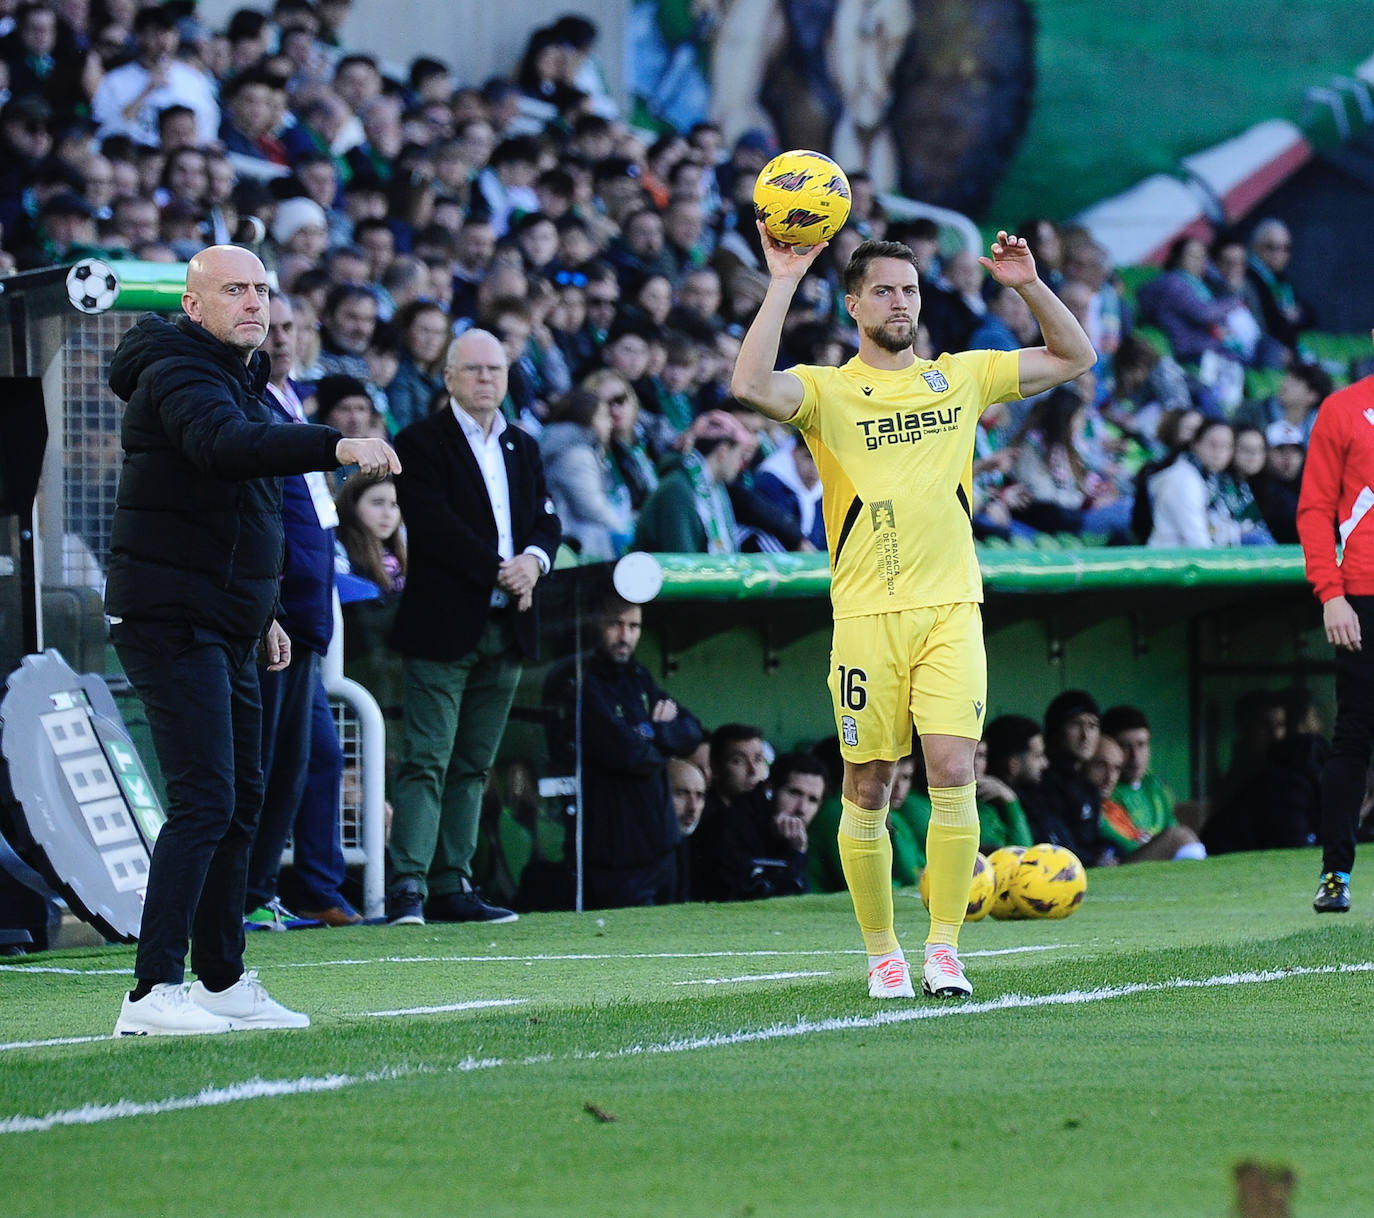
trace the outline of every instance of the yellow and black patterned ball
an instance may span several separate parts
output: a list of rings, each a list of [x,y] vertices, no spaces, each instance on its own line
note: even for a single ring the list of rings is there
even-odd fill
[[[756,181],[753,197],[756,214],[774,239],[787,245],[810,246],[828,240],[843,226],[850,212],[851,200],[849,181],[837,162],[818,152],[806,150],[791,150],[778,154],[764,166]]]

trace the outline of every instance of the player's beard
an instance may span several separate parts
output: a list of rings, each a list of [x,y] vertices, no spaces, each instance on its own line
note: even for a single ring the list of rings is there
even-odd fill
[[[895,317],[866,328],[864,332],[868,338],[885,351],[895,354],[911,348],[914,342],[916,328],[914,319],[907,317]],[[904,329],[891,323],[906,321],[909,327]]]

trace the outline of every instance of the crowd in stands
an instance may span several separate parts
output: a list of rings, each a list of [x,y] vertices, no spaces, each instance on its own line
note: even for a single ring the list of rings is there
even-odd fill
[[[461,82],[441,59],[420,54],[399,75],[338,41],[350,0],[287,0],[235,12],[223,30],[210,30],[179,0],[57,0],[0,5],[0,274],[94,257],[179,262],[210,242],[240,242],[261,255],[293,309],[297,340],[289,374],[308,416],[352,436],[391,435],[448,403],[443,371],[450,340],[475,326],[495,334],[511,364],[504,418],[537,438],[568,550],[584,559],[612,559],[632,548],[714,554],[825,549],[816,465],[792,432],[735,403],[728,386],[741,335],[768,286],[755,234],[751,186],[778,144],[756,129],[726,148],[716,125],[650,135],[626,125],[597,68],[594,24],[565,16],[536,31],[509,74]],[[1100,357],[1094,371],[1048,394],[985,413],[976,451],[972,523],[980,540],[1018,545],[1067,536],[1083,543],[1213,547],[1297,541],[1294,520],[1307,436],[1333,378],[1301,345],[1312,318],[1288,280],[1289,234],[1278,220],[1261,221],[1246,238],[1180,239],[1159,275],[1132,294],[1088,231],[1037,217],[1022,224],[1042,274],[1084,325]],[[777,758],[757,728],[734,723],[675,737],[658,758],[678,816],[663,832],[676,862],[656,894],[734,899],[836,887],[837,756],[825,746]],[[989,724],[979,794],[985,848],[1047,840],[1070,844],[1088,864],[1204,854],[1149,770],[1149,723],[1129,706],[1099,712],[1090,695],[1071,690],[1035,721],[1011,716]],[[1025,301],[987,279],[973,251],[949,248],[933,221],[890,219],[864,173],[852,173],[853,216],[802,284],[784,329],[781,362],[842,363],[858,350],[840,279],[851,250],[866,237],[905,241],[918,254],[924,283],[918,355],[981,347],[1012,349],[1039,341]],[[365,483],[342,469],[334,480],[347,661],[387,709],[399,706],[399,673],[384,645],[407,574],[406,532],[392,482]],[[565,900],[562,843],[540,840],[529,782],[517,776],[493,795],[483,834],[486,883],[510,902],[532,875],[525,908]],[[891,819],[897,884],[915,883],[929,815],[918,752],[900,766]]]
[[[735,349],[766,285],[753,230],[751,184],[777,143],[763,131],[748,131],[729,149],[713,124],[653,136],[625,124],[597,69],[595,25],[569,15],[535,31],[510,74],[461,83],[442,61],[423,54],[392,76],[372,57],[337,45],[349,0],[278,0],[269,11],[240,8],[220,32],[205,28],[188,2],[30,0],[0,19],[0,65],[9,83],[0,119],[0,270],[69,262],[83,256],[178,261],[210,241],[240,241],[260,253],[302,313],[302,344],[293,371],[310,411],[324,417],[327,398],[310,392],[337,375],[360,381],[376,412],[359,421],[391,435],[447,399],[440,372],[448,340],[474,324],[499,335],[513,365],[506,418],[539,437],[572,552],[607,559],[632,547],[714,552],[820,549],[824,537],[813,472],[789,430],[740,409],[727,390]],[[1294,496],[1311,419],[1332,380],[1301,346],[1312,316],[1288,280],[1289,233],[1279,220],[1262,220],[1247,237],[1180,238],[1161,272],[1132,295],[1088,231],[1037,217],[1022,223],[1043,274],[1082,321],[1100,355],[1095,371],[1069,386],[985,416],[977,457],[974,520],[977,537],[1027,545],[1048,535],[1090,543],[1214,546],[1294,541]],[[853,217],[805,283],[786,325],[782,362],[843,362],[857,350],[838,275],[854,243],[871,236],[906,241],[921,259],[924,293],[918,352],[1034,344],[1037,326],[1019,296],[989,281],[972,250],[946,248],[933,221],[889,219],[864,173],[853,174]]]

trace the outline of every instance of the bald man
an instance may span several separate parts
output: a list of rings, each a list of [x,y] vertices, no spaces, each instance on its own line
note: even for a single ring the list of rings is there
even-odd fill
[[[401,472],[396,455],[383,440],[345,438],[329,427],[280,425],[263,395],[269,376],[269,359],[260,353],[270,322],[267,274],[259,259],[242,247],[212,246],[195,255],[188,268],[182,315],[172,321],[146,314],[124,335],[112,360],[109,385],[127,405],[121,430],[124,459],[113,521],[106,603],[119,660],[144,705],[167,790],[167,817],[153,853],[138,944],[135,988],[125,997],[115,1035],[187,1035],[251,1028],[305,1028],[310,1019],[275,1002],[243,964],[243,912],[249,851],[263,796],[259,662],[278,672],[291,662],[289,639],[274,619],[283,551],[282,477],[356,463],[365,475]],[[188,944],[196,982],[183,985]]]
[[[550,568],[561,534],[535,441],[502,417],[508,377],[507,354],[495,335],[472,328],[451,343],[444,371],[449,403],[400,431],[395,444],[406,468],[396,487],[407,529],[408,569],[391,643],[403,658],[404,753],[393,785],[388,918],[394,924],[422,924],[426,921],[510,922],[518,915],[484,900],[472,880],[482,789],[502,736],[525,660],[537,655],[536,585]]]

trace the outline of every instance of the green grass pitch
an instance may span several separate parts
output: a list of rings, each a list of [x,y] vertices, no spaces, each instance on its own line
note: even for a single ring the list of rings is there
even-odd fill
[[[981,922],[966,927],[960,944],[977,993],[969,1003],[869,1001],[857,932],[845,894],[744,905],[526,916],[512,926],[319,930],[250,937],[248,958],[276,997],[313,1015],[309,1031],[116,1041],[108,1038],[133,959],[130,947],[74,950],[3,962],[0,978],[0,1211],[7,1215],[491,1215],[893,1216],[1229,1216],[1235,1163],[1285,1164],[1296,1173],[1295,1215],[1374,1216],[1374,1052],[1374,850],[1357,866],[1353,913],[1319,918],[1309,909],[1319,861],[1310,850],[1094,871],[1083,909],[1067,921]],[[908,955],[918,958],[926,917],[914,892],[895,897]]]

